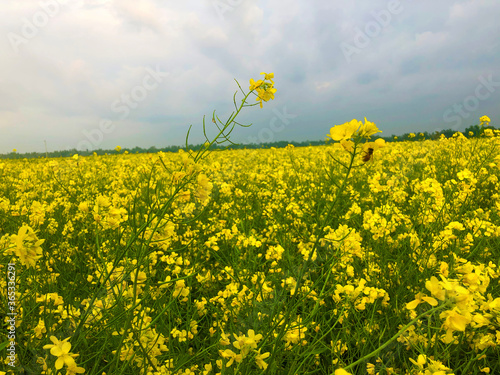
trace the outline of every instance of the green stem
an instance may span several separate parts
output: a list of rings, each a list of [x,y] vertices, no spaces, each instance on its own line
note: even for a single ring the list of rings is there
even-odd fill
[[[321,235],[335,206],[347,183],[351,170],[352,170],[356,154],[356,146],[351,155],[351,159],[347,168],[347,170],[341,186],[337,189],[335,198],[331,204],[328,208],[327,212],[317,230],[316,238],[307,260],[304,264],[299,273],[296,286],[294,291],[298,291],[301,285],[302,281],[305,271],[308,267],[313,255],[316,250],[321,239]]]
[[[219,138],[229,127],[234,121],[244,106],[245,106],[246,100],[254,90],[253,90],[246,94],[236,112],[231,115],[224,126],[208,145],[198,151],[197,155],[195,156],[194,161],[195,163],[203,157],[203,156],[208,150]]]
[[[334,200],[328,209],[327,213],[323,221],[318,228],[316,238],[312,248],[307,259],[299,271],[295,287],[294,292],[289,303],[290,308],[286,312],[282,318],[278,320],[278,321],[273,328],[272,331],[281,324],[280,330],[276,338],[280,341],[283,336],[287,325],[280,322],[286,322],[292,313],[296,310],[295,306],[298,306],[300,300],[300,288],[302,285],[302,280],[307,269],[308,269],[313,255],[316,250],[321,238],[321,234],[328,219],[339,198],[340,195],[345,187],[354,163],[356,152],[356,147],[351,154],[351,159],[348,167],[347,168],[346,174],[341,187],[337,189],[336,196]],[[274,360],[275,354],[274,348],[268,362],[270,363]]]
[[[351,364],[344,368],[346,371],[372,357],[377,355],[381,351],[389,345],[405,332],[408,328],[414,324],[419,320],[429,314],[433,313],[442,309],[450,305],[452,303],[449,301],[444,304],[440,306],[435,307],[421,314],[412,320],[406,325],[402,328],[390,339],[384,344],[372,352],[366,355],[355,362]]]

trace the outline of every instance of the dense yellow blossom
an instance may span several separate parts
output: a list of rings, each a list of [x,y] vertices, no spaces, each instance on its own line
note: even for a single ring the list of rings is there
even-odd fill
[[[497,135],[468,139],[460,135],[438,141],[423,140],[397,143],[366,139],[379,131],[373,123],[354,120],[330,130],[331,139],[339,141],[340,146],[293,147],[255,150],[243,149],[214,152],[195,163],[193,153],[127,154],[49,159],[2,160],[0,168],[0,255],[2,259],[2,298],[16,300],[16,328],[19,334],[17,355],[18,363],[32,363],[35,373],[56,374],[56,366],[69,373],[136,373],[142,375],[212,374],[241,371],[249,373],[348,373],[449,374],[471,362],[470,373],[494,372],[500,340],[500,274],[498,266],[500,243],[500,155]],[[263,80],[250,83],[262,100],[271,99],[273,75],[264,73]],[[381,347],[412,321],[409,326],[377,354],[352,367],[347,367]],[[359,161],[370,148],[376,152],[370,164]],[[354,161],[347,179],[344,174],[352,156]],[[9,297],[8,281],[17,285]]]

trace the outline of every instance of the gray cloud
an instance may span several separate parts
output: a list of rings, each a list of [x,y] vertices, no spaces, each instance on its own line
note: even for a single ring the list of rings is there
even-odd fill
[[[500,120],[499,98],[500,28],[495,20],[500,11],[500,4],[493,0],[436,2],[428,0],[416,2],[391,0],[366,2],[293,0],[285,6],[277,2],[256,3],[249,1],[207,0],[199,2],[84,0],[73,2],[46,0],[44,9],[37,0],[8,3],[0,5],[0,47],[3,51],[0,66],[0,154],[16,148],[21,152],[44,151],[43,139],[52,150],[75,147],[104,121],[111,121],[113,130],[105,134],[94,148],[181,145],[189,124],[194,124],[192,142],[202,142],[201,121],[204,114],[210,117],[214,108],[223,118],[233,111],[232,96],[237,89],[234,78],[247,90],[249,78],[257,78],[262,71],[275,72],[276,99],[263,107],[246,109],[240,120],[254,124],[251,128],[235,130],[235,141],[245,142],[272,130],[274,140],[322,139],[333,125],[364,116],[378,124],[385,135],[456,127],[458,131],[476,122],[485,113],[497,124]],[[274,119],[284,107],[297,116],[281,127]],[[155,86],[146,77],[150,69],[159,69],[167,75]],[[128,116],[115,110],[129,97]],[[353,48],[347,59],[343,43]],[[482,82],[490,76],[492,81],[486,87]]]

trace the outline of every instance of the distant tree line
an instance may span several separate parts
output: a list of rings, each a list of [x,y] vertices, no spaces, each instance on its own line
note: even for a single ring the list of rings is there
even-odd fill
[[[109,150],[102,150],[104,149],[79,151],[75,149],[56,151],[44,153],[37,152],[23,153],[12,152],[5,154],[0,154],[0,159],[42,158],[47,156],[51,158],[66,157],[70,157],[76,154],[83,156],[89,156],[95,153],[99,155],[124,153],[126,151],[131,154],[166,152],[177,152],[181,149],[186,150],[186,146],[170,146],[159,148],[153,146],[146,149],[141,147],[127,148],[122,148],[120,153],[113,149]],[[228,146],[220,146],[216,144],[212,145],[211,149],[215,150],[234,149],[241,149],[278,148],[283,148],[290,144],[296,147],[317,146],[326,144],[325,140],[305,141],[300,142],[292,141],[279,141],[263,143],[239,144],[232,144]],[[399,141],[418,141],[430,139],[431,140],[439,139],[442,134],[447,138],[451,137],[458,131],[450,129],[446,129],[441,131],[430,132],[406,133],[400,136],[392,135],[389,137],[378,137],[390,142]],[[467,138],[478,137],[486,129],[490,129],[495,130],[495,127],[491,126],[480,127],[479,125],[471,125],[465,129],[463,133]],[[194,145],[190,144],[189,149],[196,151],[203,147],[203,144]]]
[[[436,131],[432,133],[426,132],[410,133],[406,133],[402,135],[398,136],[393,134],[389,137],[379,137],[387,141],[408,141],[433,140],[439,139],[443,135],[447,138],[451,137],[459,131],[451,129],[445,129],[440,131]],[[462,132],[466,138],[472,138],[480,136],[485,129],[490,129],[495,130],[496,128],[492,126],[471,125]]]
[[[50,152],[46,153],[34,152],[21,154],[12,152],[7,154],[0,154],[0,159],[42,158],[48,156],[49,158],[66,157],[70,157],[76,154],[83,156],[89,156],[95,153],[98,155],[106,155],[121,154],[126,151],[131,154],[167,152],[177,152],[181,149],[185,151],[187,147],[183,146],[169,146],[161,148],[153,146],[149,148],[133,147],[135,148],[122,148],[119,153],[115,149],[107,150],[100,149],[94,150],[78,150],[74,149]],[[322,141],[305,141],[301,142],[289,141],[280,141],[255,144],[257,143],[245,144],[234,144],[227,146],[220,146],[215,144],[211,146],[211,150],[240,149],[248,149],[269,148],[273,147],[278,148],[285,148],[289,143],[297,147],[313,146],[320,145],[324,145],[326,141]],[[197,151],[203,147],[203,144],[194,145],[190,143],[188,146],[190,150]]]

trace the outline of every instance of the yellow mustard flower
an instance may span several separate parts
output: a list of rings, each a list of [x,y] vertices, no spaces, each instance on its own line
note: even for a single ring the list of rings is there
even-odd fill
[[[414,359],[410,358],[409,359],[410,361],[421,369],[423,369],[423,367],[426,363],[427,362],[426,358],[427,357],[423,355],[419,355],[416,361]]]
[[[209,363],[204,365],[204,369],[202,373],[204,375],[208,375],[213,369],[212,364]]]
[[[362,124],[359,120],[354,119],[342,125],[337,125],[331,128],[330,133],[326,135],[335,141],[347,140],[352,138],[357,130],[359,129]]]
[[[22,264],[28,267],[35,267],[36,261],[42,257],[42,248],[39,246],[46,241],[43,239],[39,240],[32,228],[24,224],[19,230],[17,235],[12,235],[11,240],[15,247],[15,253],[19,258]]]
[[[225,351],[220,350],[219,353],[221,356],[222,357],[230,360],[226,363],[226,367],[230,367],[233,363],[235,360],[238,364],[239,363],[242,361],[242,357],[241,354],[237,354],[231,350],[229,349],[223,350]]]
[[[382,131],[378,129],[375,123],[368,121],[365,116],[365,123],[361,125],[357,133],[360,136],[366,139],[370,138],[370,136],[377,133],[382,132]]]
[[[423,301],[428,303],[432,306],[437,306],[438,303],[437,300],[431,297],[425,296],[425,295],[421,293],[417,293],[414,300],[406,304],[406,308],[409,310],[414,310],[419,304],[423,302]]]
[[[34,328],[35,334],[36,337],[40,339],[42,338],[44,333],[46,333],[46,331],[45,322],[41,319],[39,319],[38,325]]]
[[[73,358],[79,355],[70,353],[71,347],[71,343],[68,342],[69,338],[59,341],[55,336],[51,336],[50,340],[54,343],[43,346],[43,349],[50,349],[50,353],[55,356],[58,357],[56,361],[55,366],[58,370],[62,368],[64,364],[70,368],[76,368],[76,364]]]
[[[78,367],[74,361],[73,363],[67,366],[66,371],[66,375],[72,375],[85,373],[85,369],[81,367]]]
[[[274,78],[274,73],[268,73],[262,72],[265,76],[265,80],[256,80],[250,79],[250,85],[249,87],[250,91],[257,90],[257,96],[256,101],[260,102],[260,107],[263,108],[263,101],[268,101],[274,99],[274,95],[277,90],[274,87],[274,81],[271,79]]]
[[[274,100],[274,94],[277,90],[271,86],[266,86],[266,83],[262,86],[257,88],[256,91],[258,92],[258,96],[255,101],[260,101],[260,107],[262,108],[263,106],[262,101],[265,101]]]
[[[265,370],[266,368],[267,370],[268,365],[264,360],[264,359],[269,357],[270,355],[270,353],[268,352],[261,354],[260,353],[261,348],[257,351],[256,352],[257,354],[255,358],[257,366],[261,369]]]
[[[443,323],[443,327],[448,330],[455,331],[461,331],[461,332],[465,331],[466,326],[471,322],[471,318],[463,315],[458,312],[456,308],[444,311],[440,314],[440,318],[445,319],[445,322]]]
[[[265,80],[268,80],[273,83],[275,82],[272,80],[274,77],[274,73],[267,73],[264,72],[260,73],[261,75],[264,74],[265,76]]]
[[[493,137],[494,135],[493,131],[491,130],[493,129],[484,129],[484,135],[488,137]]]
[[[491,121],[489,117],[485,115],[481,117],[480,116],[480,121],[481,125],[485,124],[489,124]]]
[[[250,84],[249,89],[250,91],[254,90],[262,85],[264,81],[262,80],[260,80],[254,81],[254,79],[250,79]]]
[[[350,140],[348,140],[342,139],[344,140],[340,140],[340,142],[335,144],[335,147],[341,148],[351,153],[354,151],[354,145],[355,145],[353,141],[349,139]]]
[[[440,284],[438,279],[436,277],[432,276],[430,280],[426,281],[425,285],[426,289],[430,291],[433,296],[442,301],[446,300],[445,299],[445,291]]]
[[[361,121],[354,119],[344,124],[335,126],[330,129],[330,133],[326,136],[336,141],[348,140],[355,137],[360,137],[368,139],[375,133],[381,132],[373,122],[368,121],[365,116],[365,121],[364,125]]]

